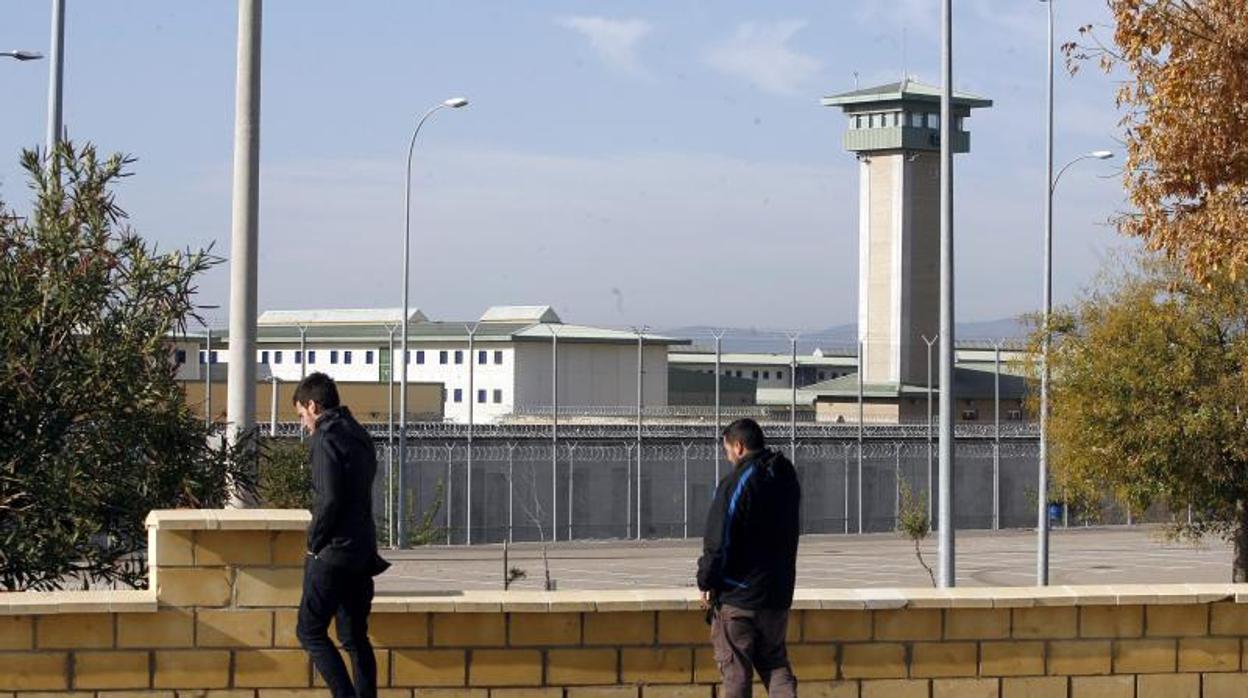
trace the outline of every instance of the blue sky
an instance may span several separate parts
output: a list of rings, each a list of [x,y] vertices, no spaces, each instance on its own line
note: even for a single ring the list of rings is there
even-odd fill
[[[413,302],[435,318],[472,318],[492,304],[552,303],[570,322],[817,329],[854,320],[857,283],[857,177],[853,157],[840,147],[844,117],[818,104],[820,96],[867,85],[910,75],[939,84],[938,0],[570,2],[270,2],[264,9],[262,108],[260,307],[265,308],[394,306],[399,299],[404,155],[413,120],[429,105],[461,93],[473,101],[467,109],[439,113],[420,135],[413,192]],[[166,248],[208,245],[228,256],[236,18],[234,2],[68,1],[64,113],[71,137],[139,157],[118,198],[140,233]],[[957,160],[958,320],[995,320],[1039,306],[1043,188],[1044,6],[1032,0],[961,0],[956,3],[955,84],[996,101],[969,121],[974,152]],[[1056,213],[1056,298],[1064,300],[1092,279],[1106,251],[1128,245],[1105,223],[1124,203],[1115,166],[1083,162],[1062,179]],[[17,164],[19,149],[43,142],[48,63],[5,61],[0,66],[7,108],[0,111],[0,199],[22,211],[29,196]],[[1118,149],[1113,79],[1090,69],[1057,79],[1057,165],[1092,148]],[[31,0],[0,6],[0,48],[48,49],[48,3]],[[1072,39],[1079,24],[1108,21],[1101,2],[1060,3],[1057,40]],[[228,270],[223,264],[201,283],[202,303],[228,303]]]

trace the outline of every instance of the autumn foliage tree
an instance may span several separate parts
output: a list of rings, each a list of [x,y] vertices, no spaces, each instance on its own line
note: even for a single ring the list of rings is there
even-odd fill
[[[1122,122],[1127,154],[1124,181],[1132,211],[1118,220],[1121,232],[1143,239],[1149,248],[1181,262],[1188,272],[1202,279],[1214,273],[1243,274],[1248,261],[1248,0],[1107,0],[1115,23],[1112,42],[1104,42],[1090,25],[1081,29],[1082,40],[1065,46],[1070,66],[1076,70],[1087,59],[1098,59],[1104,69],[1122,68],[1128,76],[1118,90],[1117,102],[1124,114]]]
[[[1097,288],[1051,318],[1054,341],[1049,355],[1053,376],[1049,429],[1056,484],[1077,504],[1095,510],[1110,495],[1140,511],[1158,502],[1184,514],[1173,518],[1174,532],[1188,536],[1221,535],[1234,541],[1233,582],[1248,582],[1248,280],[1220,273],[1197,282],[1177,264],[1152,255],[1107,275]],[[1039,348],[1040,330],[1033,336],[1033,352]],[[1189,505],[1195,514],[1190,524],[1185,514]]]

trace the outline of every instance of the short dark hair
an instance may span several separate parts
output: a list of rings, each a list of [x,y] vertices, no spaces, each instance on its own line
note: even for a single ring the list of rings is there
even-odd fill
[[[722,432],[723,439],[730,443],[739,443],[748,451],[756,451],[765,448],[765,438],[763,430],[757,422],[749,418],[742,418],[732,422]]]
[[[340,400],[334,380],[326,374],[321,372],[315,372],[306,376],[297,387],[292,398],[294,404],[306,406],[310,402],[314,402],[322,409],[331,409],[339,406]]]

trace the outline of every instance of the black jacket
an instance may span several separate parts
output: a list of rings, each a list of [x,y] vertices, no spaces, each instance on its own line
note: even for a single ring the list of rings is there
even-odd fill
[[[376,528],[373,517],[372,493],[377,464],[374,444],[369,434],[353,417],[345,405],[327,410],[318,420],[316,429],[309,441],[312,480],[314,495],[311,524],[308,533],[308,550],[326,564],[377,575],[388,566],[377,554]]]
[[[719,483],[708,515],[704,539],[703,553],[698,562],[697,582],[701,590],[715,592],[717,602],[745,609],[786,609],[791,606],[796,576],[796,558],[800,528],[800,508],[801,490],[793,464],[781,453],[768,449],[749,456]]]

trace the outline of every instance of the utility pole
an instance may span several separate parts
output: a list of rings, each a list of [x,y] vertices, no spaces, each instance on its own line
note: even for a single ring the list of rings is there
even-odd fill
[[[230,266],[229,358],[227,390],[227,435],[231,443],[236,443],[253,429],[255,420],[257,305],[258,224],[261,71],[262,0],[239,0],[235,121],[234,125],[233,206]],[[248,505],[237,492],[231,495],[232,506]]]
[[[939,531],[939,584],[943,589],[956,585],[955,558],[953,473],[955,450],[953,421],[954,417],[954,351],[956,344],[954,325],[953,155],[954,117],[952,106],[953,81],[952,68],[952,0],[942,0],[942,82],[940,132],[940,205],[941,223],[940,246],[940,390]]]
[[[64,47],[64,0],[52,0],[51,33],[51,45],[50,49],[48,113],[46,141],[47,157],[51,159],[62,137],[63,130],[62,119]]]

